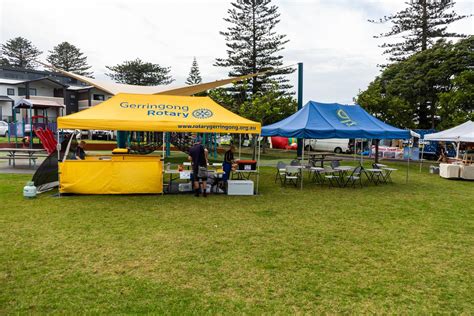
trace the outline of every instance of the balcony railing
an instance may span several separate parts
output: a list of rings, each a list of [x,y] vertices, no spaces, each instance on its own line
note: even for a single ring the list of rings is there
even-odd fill
[[[38,96],[30,96],[30,99],[43,100],[52,101],[56,102],[60,104],[64,104],[64,98],[62,97],[56,97]]]

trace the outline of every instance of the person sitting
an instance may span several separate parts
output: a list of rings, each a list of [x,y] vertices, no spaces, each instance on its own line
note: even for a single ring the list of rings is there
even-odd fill
[[[30,146],[30,137],[28,136],[24,136],[22,139],[22,147],[25,148],[29,148]]]
[[[437,162],[447,163],[448,161],[448,159],[446,149],[444,146],[440,146],[440,149]]]
[[[81,160],[85,160],[85,158],[86,154],[84,150],[86,145],[86,142],[84,141],[80,141],[80,142],[76,149],[76,158]]]

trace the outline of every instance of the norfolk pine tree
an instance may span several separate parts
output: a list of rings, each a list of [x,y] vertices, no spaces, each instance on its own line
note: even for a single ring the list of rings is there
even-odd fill
[[[230,68],[229,76],[233,77],[271,70],[283,66],[283,57],[279,53],[287,42],[286,35],[277,34],[275,30],[276,25],[280,22],[279,18],[278,7],[271,4],[271,0],[238,0],[230,4],[232,8],[228,10],[228,17],[223,19],[231,25],[224,31],[219,33],[225,37],[227,49],[227,58],[216,58],[215,66]],[[245,88],[247,93],[255,94],[259,92],[264,92],[272,89],[274,84],[277,84],[281,92],[285,92],[292,87],[288,84],[288,80],[281,75],[292,73],[295,70],[290,68],[281,69],[275,70],[268,74],[252,78],[249,85],[233,87],[239,89]]]
[[[194,57],[189,75],[185,82],[186,85],[194,85],[198,84],[202,82],[202,76],[201,78],[199,67],[196,58]]]
[[[6,43],[1,45],[1,52],[2,58],[0,58],[2,60],[1,64],[8,65],[13,67],[33,69],[38,65],[35,61],[38,56],[43,53],[35,47],[30,41],[22,37],[17,37],[7,41]]]
[[[447,31],[448,25],[454,22],[468,17],[468,15],[459,15],[453,11],[447,12],[454,7],[455,1],[451,0],[412,0],[407,3],[406,8],[392,15],[386,16],[377,20],[368,20],[372,23],[381,23],[392,22],[392,27],[390,31],[374,36],[376,38],[386,38],[390,37],[401,36],[403,40],[398,42],[389,43],[385,43],[379,46],[384,49],[383,53],[389,55],[388,61],[393,62],[400,61],[417,52],[423,51],[432,46],[435,41],[439,39],[446,38],[465,37],[465,35]]]
[[[87,57],[75,46],[67,42],[62,42],[53,48],[48,57],[47,56],[47,61],[53,66],[57,68],[75,73],[79,75],[91,77],[93,73],[88,70],[92,67],[87,64]]]
[[[105,74],[118,83],[149,86],[158,85],[167,85],[174,81],[169,73],[171,68],[167,67],[163,67],[158,64],[154,64],[149,62],[145,62],[138,58],[131,61],[126,61],[121,64],[118,64],[114,66],[105,66],[111,72]]]

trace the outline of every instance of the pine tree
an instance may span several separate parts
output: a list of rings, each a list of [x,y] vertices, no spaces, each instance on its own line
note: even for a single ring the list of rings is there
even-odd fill
[[[30,41],[22,37],[17,37],[7,41],[6,43],[1,45],[2,61],[3,64],[8,63],[9,66],[23,68],[28,68],[33,69],[38,65],[35,61],[38,56],[43,53],[35,47]]]
[[[378,20],[368,20],[372,23],[381,23],[392,22],[392,29],[388,32],[380,34],[374,38],[384,38],[389,37],[400,36],[404,39],[400,42],[390,43],[385,43],[379,46],[384,49],[384,54],[390,54],[388,60],[392,62],[404,60],[409,56],[419,51],[423,51],[432,46],[435,41],[442,38],[466,37],[465,35],[446,31],[448,25],[454,22],[469,17],[466,15],[458,15],[455,11],[446,12],[454,6],[455,1],[451,0],[412,0],[407,3],[407,8],[392,15],[386,16]]]
[[[169,75],[170,69],[169,67],[162,67],[158,64],[154,64],[149,62],[145,62],[138,58],[132,61],[126,61],[121,64],[118,64],[114,66],[105,66],[112,72],[105,74],[117,82],[120,83],[149,86],[156,85],[164,85],[169,84],[175,80]]]
[[[62,42],[53,48],[48,57],[47,56],[47,61],[53,66],[60,69],[71,72],[88,77],[92,77],[92,73],[88,70],[92,67],[87,64],[87,57],[81,52],[79,48],[67,42]]]
[[[275,28],[279,21],[278,7],[271,4],[271,0],[237,0],[231,4],[232,8],[228,10],[228,17],[223,19],[230,24],[227,31],[219,33],[225,37],[227,49],[227,58],[216,58],[215,66],[231,68],[228,76],[240,76],[248,74],[270,70],[282,66],[283,57],[279,53],[287,42],[286,35],[277,34]],[[246,93],[250,92],[253,94],[270,90],[274,84],[278,84],[280,91],[286,91],[291,88],[287,79],[280,75],[291,73],[295,69],[287,68],[273,71],[266,75],[252,78],[250,84],[245,86],[240,86],[241,89],[246,87]]]
[[[194,57],[189,75],[185,82],[188,85],[194,85],[198,84],[202,82],[202,76],[201,78],[199,67],[196,58]]]

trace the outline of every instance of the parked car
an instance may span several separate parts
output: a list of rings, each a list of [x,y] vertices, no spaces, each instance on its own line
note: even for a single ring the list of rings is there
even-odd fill
[[[4,137],[8,135],[8,123],[4,121],[0,121],[0,136],[4,136]]]
[[[116,137],[115,136],[113,131],[103,130],[93,130],[92,133],[92,140],[112,140]]]
[[[325,151],[339,153],[350,153],[349,139],[305,139],[305,150],[310,151]]]

